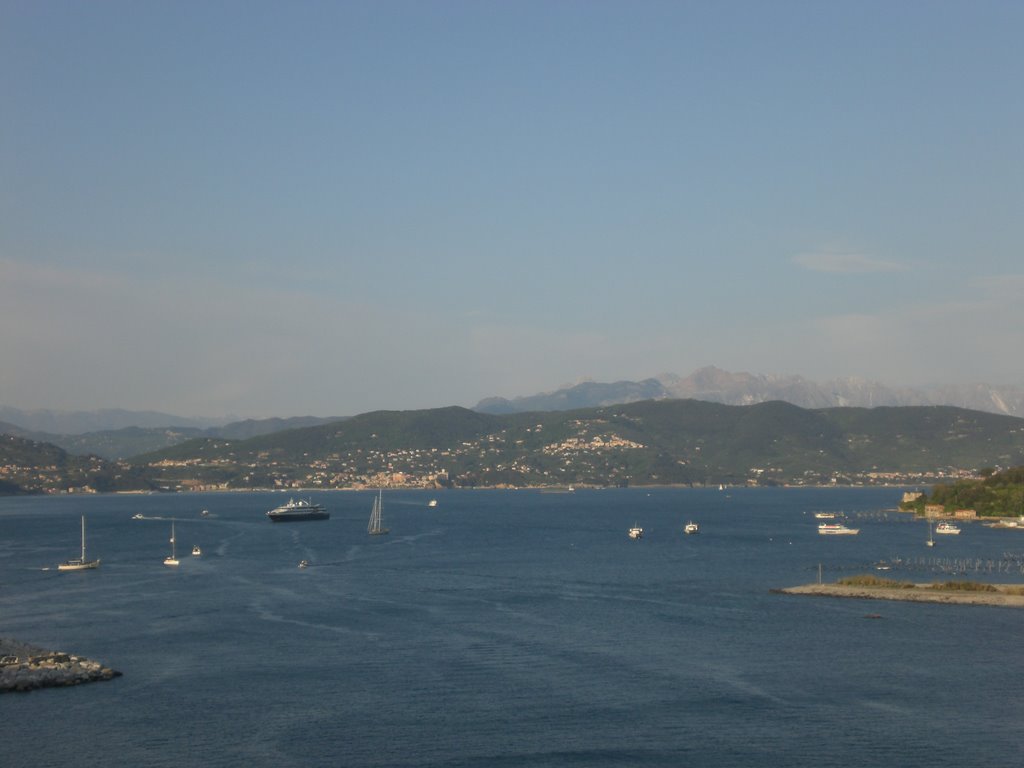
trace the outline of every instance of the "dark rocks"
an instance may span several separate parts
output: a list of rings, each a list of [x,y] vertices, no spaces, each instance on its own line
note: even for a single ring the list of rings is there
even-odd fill
[[[108,680],[121,676],[120,672],[105,667],[98,662],[71,654],[46,650],[0,637],[0,692],[25,692],[39,688],[77,685],[90,682]]]

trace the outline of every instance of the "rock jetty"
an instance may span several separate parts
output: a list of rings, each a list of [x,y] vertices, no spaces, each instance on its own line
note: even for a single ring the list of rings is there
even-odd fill
[[[68,686],[111,679],[121,676],[120,672],[110,669],[95,661],[63,652],[47,650],[0,637],[0,692],[23,692],[46,687]]]

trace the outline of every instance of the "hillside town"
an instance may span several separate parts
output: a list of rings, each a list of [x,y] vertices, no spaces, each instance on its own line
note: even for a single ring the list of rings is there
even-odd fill
[[[713,474],[682,481],[650,473],[639,478],[631,469],[630,455],[643,451],[646,445],[611,432],[600,434],[579,434],[543,443],[539,450],[526,450],[523,438],[502,431],[450,447],[382,449],[361,448],[298,460],[264,450],[251,455],[234,451],[229,443],[219,445],[226,453],[214,457],[162,458],[143,464],[105,461],[94,456],[43,465],[8,459],[0,467],[0,481],[30,493],[60,494],[151,491],[170,492],[269,489],[327,489],[488,487],[493,488],[540,487],[622,487],[630,485],[863,486],[917,486],[975,477],[977,469],[948,467],[927,471],[806,472],[794,474],[775,466],[750,466],[742,476]],[[526,430],[535,437],[543,433],[543,424]]]

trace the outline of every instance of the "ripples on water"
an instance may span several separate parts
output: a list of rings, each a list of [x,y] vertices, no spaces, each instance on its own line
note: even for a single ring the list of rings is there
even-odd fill
[[[1024,738],[1017,643],[1024,629],[1024,612],[1005,609],[799,598],[769,594],[770,587],[815,581],[820,565],[827,580],[890,560],[892,577],[929,580],[937,562],[980,563],[1020,561],[1024,533],[966,525],[963,534],[926,551],[926,528],[890,511],[901,494],[897,489],[630,490],[565,493],[444,492],[436,509],[426,507],[427,494],[397,491],[384,494],[389,537],[366,536],[371,493],[314,493],[333,512],[330,521],[273,525],[262,517],[281,497],[273,494],[74,498],[0,499],[0,634],[97,658],[126,674],[110,683],[0,697],[0,713],[9,724],[0,740],[0,764],[11,766],[83,764],[252,766],[689,766],[1016,765]],[[44,571],[77,551],[78,515],[89,519],[89,551],[104,562],[93,574]],[[862,529],[858,537],[819,537],[813,511],[842,511]],[[177,571],[163,566],[171,517],[175,518],[180,553],[202,545],[202,558],[183,555]],[[993,581],[1023,581],[1020,570],[1006,566]],[[683,536],[682,525],[691,518],[702,524],[699,536]],[[640,542],[625,537],[635,520],[646,529]]]

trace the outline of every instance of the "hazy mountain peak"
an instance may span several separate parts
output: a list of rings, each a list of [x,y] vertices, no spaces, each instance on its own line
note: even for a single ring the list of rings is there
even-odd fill
[[[945,405],[1015,416],[1024,416],[1024,388],[983,384],[955,386],[904,388],[892,387],[860,377],[846,377],[816,382],[799,375],[763,374],[727,371],[714,366],[705,366],[684,377],[671,373],[664,373],[650,379],[609,383],[590,382],[577,384],[547,393],[510,399],[488,398],[477,403],[476,410],[491,413],[562,410],[628,403],[644,399],[687,398],[732,405],[749,405],[778,399],[805,408],[899,406],[912,405]]]
[[[99,409],[91,411],[70,411],[51,409],[23,410],[0,405],[0,420],[34,432],[71,435],[133,427],[153,428],[170,427],[210,428],[228,423],[226,419],[194,418],[184,417],[153,411],[132,411],[121,409]]]

